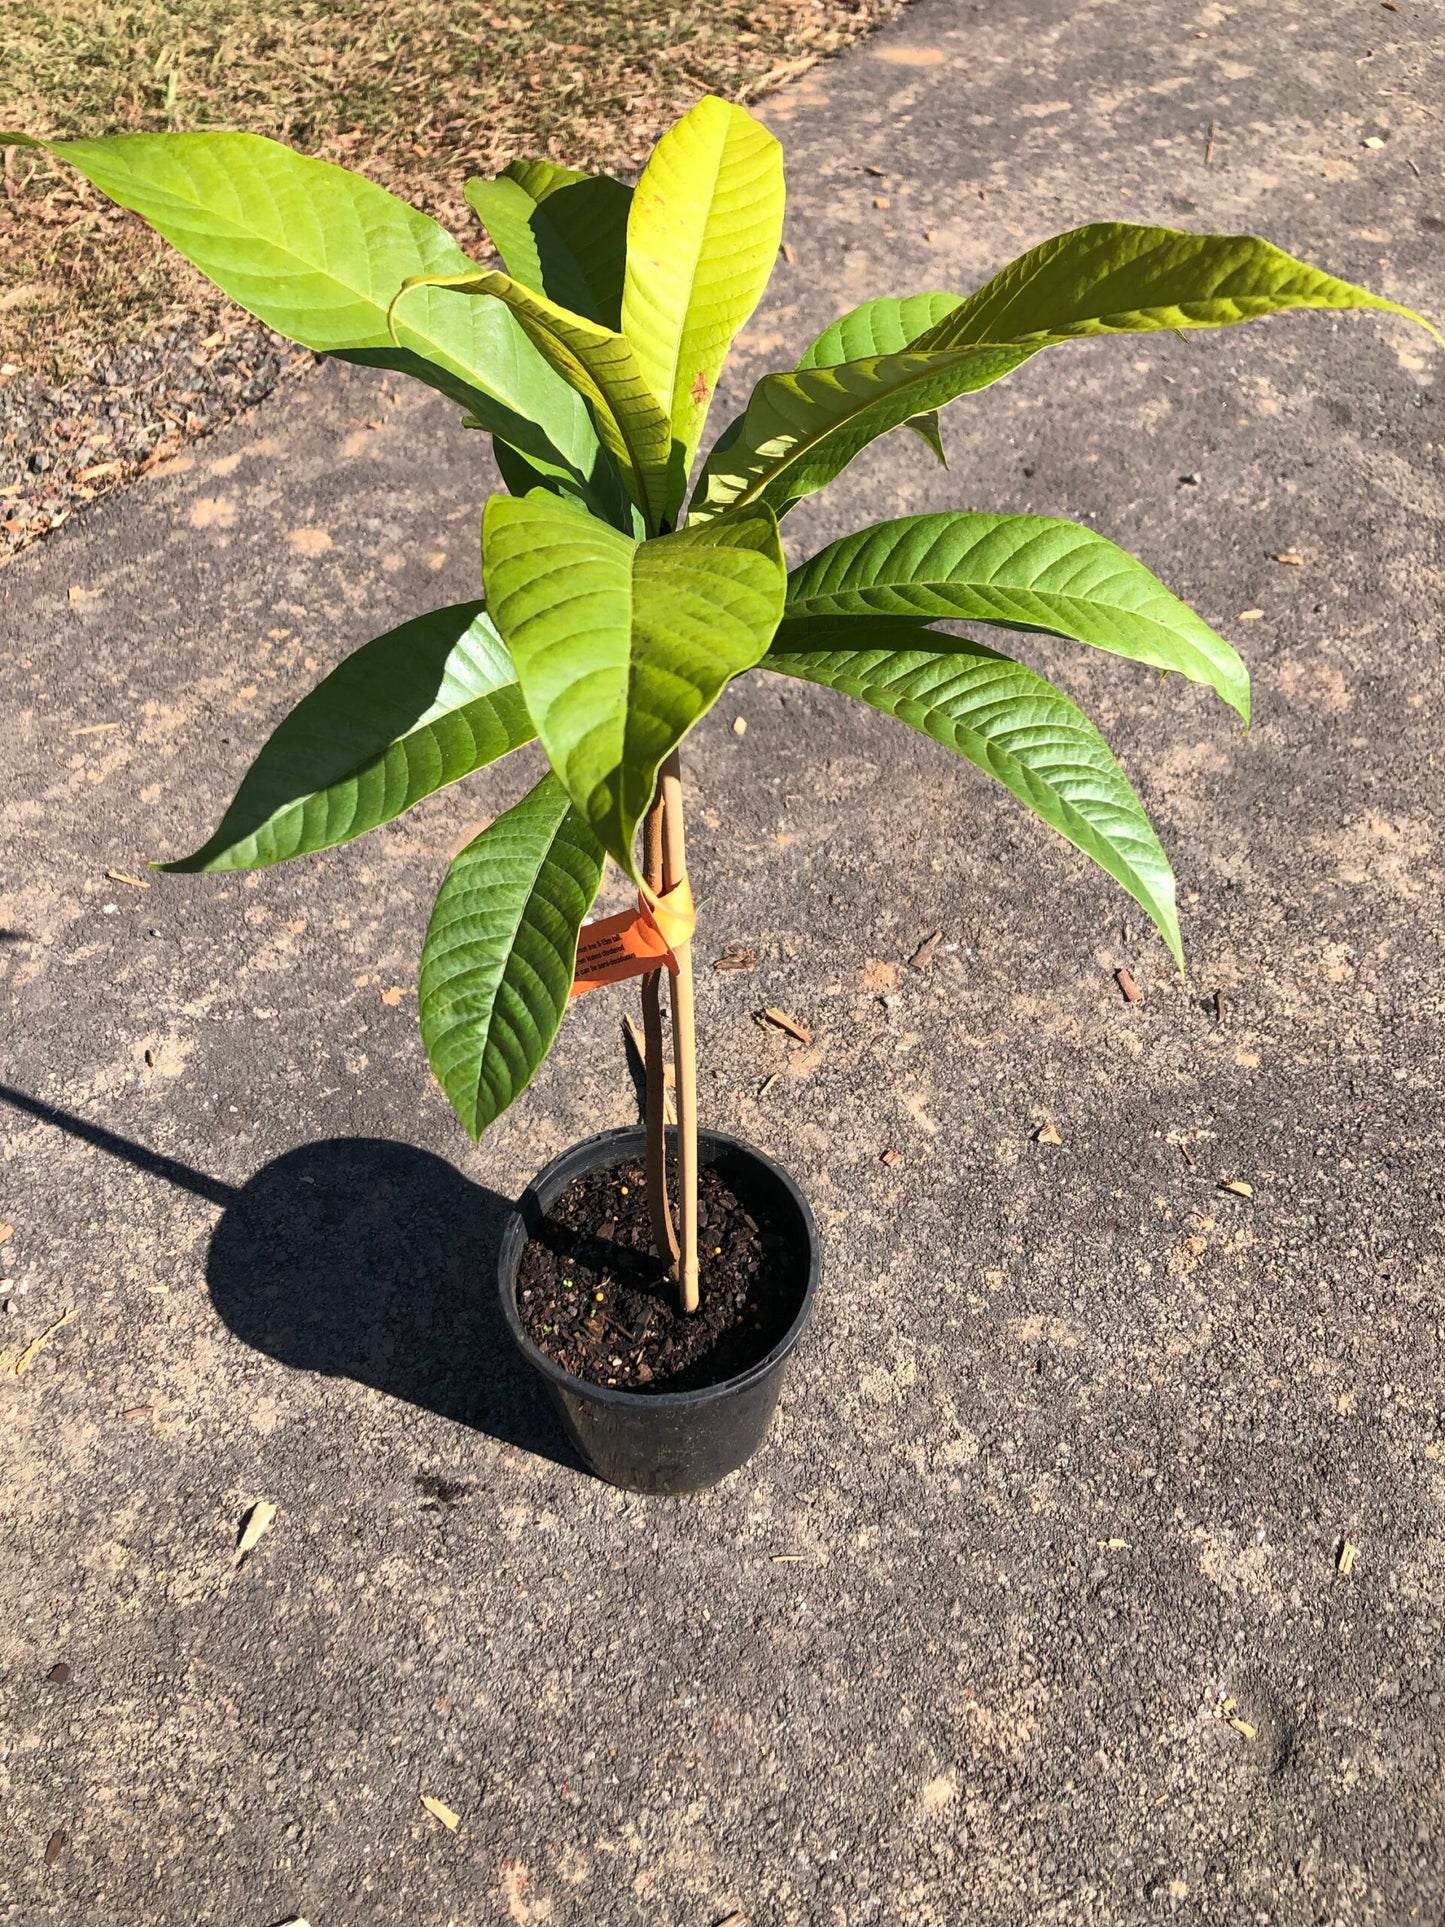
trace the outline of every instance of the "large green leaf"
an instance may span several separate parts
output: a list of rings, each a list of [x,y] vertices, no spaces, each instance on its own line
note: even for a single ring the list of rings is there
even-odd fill
[[[658,530],[666,511],[671,434],[668,419],[654,399],[627,338],[554,303],[501,271],[472,267],[467,273],[442,277],[425,276],[404,283],[392,306],[399,316],[415,292],[440,289],[456,295],[493,298],[512,313],[544,359],[590,406],[598,435],[620,467],[630,495],[642,511],[650,533]]]
[[[836,541],[792,573],[779,647],[784,647],[789,619],[817,616],[896,616],[956,619],[1057,634],[1208,684],[1248,722],[1249,676],[1235,650],[1128,553],[1088,528],[1066,521],[1031,516],[942,512],[886,522]]]
[[[665,133],[655,148],[636,187],[629,219],[621,327],[635,348],[644,377],[671,424],[674,446],[668,518],[676,519],[719,373],[733,339],[753,311],[768,282],[781,242],[785,196],[781,148],[773,135],[742,108],[707,95]]]
[[[196,132],[48,143],[9,133],[2,140],[44,147],[72,165],[112,201],[136,212],[242,307],[276,330],[317,351],[413,374],[462,402],[479,421],[534,459],[590,478],[599,459],[596,438],[581,399],[547,366],[503,306],[454,302],[438,292],[414,299],[395,338],[387,328],[388,305],[402,283],[419,275],[451,275],[468,267],[467,257],[441,226],[361,175],[306,156],[258,135]]]
[[[619,330],[632,189],[609,175],[590,176],[543,160],[512,162],[495,181],[473,179],[466,184],[465,195],[500,254],[509,275],[534,291],[610,330]]]
[[[1095,860],[1135,898],[1154,922],[1183,967],[1172,871],[1145,812],[1103,739],[1079,709],[1035,672],[971,640],[950,637],[912,620],[816,619],[788,624],[787,646],[769,652],[762,667],[845,692],[899,719],[957,752],[1002,783],[1059,833]]]
[[[344,843],[396,817],[424,797],[517,748],[535,736],[510,658],[479,601],[436,610],[382,635],[353,652],[286,716],[253,762],[214,835],[191,856],[157,867],[177,873],[256,868]]]
[[[1219,326],[1293,308],[1378,309],[1422,320],[1411,311],[1322,272],[1253,237],[1203,236],[1124,224],[1099,224],[1057,237],[1022,257],[972,296],[948,307],[903,351],[821,365],[844,341],[897,340],[909,302],[947,304],[949,296],[921,295],[891,305],[868,303],[832,326],[808,353],[813,365],[760,381],[744,415],[720,436],[695,489],[691,515],[699,520],[730,505],[766,501],[780,517],[799,496],[826,485],[866,444],[902,421],[995,381],[1042,348],[1081,336],[1162,328]],[[974,368],[952,359],[971,352],[984,358]]]
[[[1254,236],[1204,235],[1126,223],[1098,223],[1059,234],[1020,257],[913,342],[916,349],[950,349],[981,342],[1046,344],[1080,336],[1171,328],[1219,327],[1291,309],[1374,309],[1421,321],[1411,310],[1334,277]]]
[[[702,470],[692,498],[688,521],[700,523],[728,508],[766,503],[780,518],[798,499],[827,485],[869,444],[883,434],[1007,375],[1038,350],[1032,346],[999,348],[989,345],[943,353],[910,351],[767,376],[756,385],[745,411],[717,441]]]
[[[756,663],[767,649],[782,609],[786,579],[775,519],[763,509],[639,544],[552,497],[534,494],[522,500],[497,495],[487,502],[483,523],[483,570],[489,608],[511,653],[532,719],[555,771],[606,849],[635,880],[632,846],[636,824],[652,800],[658,767],[734,676]]]
[[[419,1012],[423,1038],[433,1070],[466,1129],[476,1138],[519,1096],[545,1057],[568,1006],[580,927],[597,895],[605,860],[603,851],[550,772],[523,800],[491,824],[455,858],[441,887],[424,941],[419,982]]]

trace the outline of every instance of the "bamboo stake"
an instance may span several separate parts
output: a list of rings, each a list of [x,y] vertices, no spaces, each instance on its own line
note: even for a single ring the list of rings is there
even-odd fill
[[[678,967],[671,988],[678,1129],[678,1188],[681,1218],[679,1268],[682,1310],[691,1315],[699,1306],[697,1103],[695,1029],[691,941],[674,947]],[[662,767],[661,782],[664,892],[675,888],[686,876],[682,786],[678,753],[674,750]]]
[[[666,1107],[661,1006],[661,981],[664,973],[659,969],[644,975],[641,989],[645,1082],[646,1171],[648,1207],[655,1250],[676,1279],[679,1268],[679,1249],[668,1197],[666,1165]],[[663,803],[660,784],[658,793],[644,820],[643,878],[654,893],[662,892],[664,872]]]

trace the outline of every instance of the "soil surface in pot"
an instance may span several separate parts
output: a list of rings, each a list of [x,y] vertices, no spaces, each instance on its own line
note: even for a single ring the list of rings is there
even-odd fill
[[[593,1383],[646,1393],[698,1389],[733,1376],[759,1360],[784,1336],[799,1304],[798,1257],[760,1199],[743,1196],[713,1167],[704,1166],[699,1179],[700,1309],[687,1317],[678,1308],[677,1289],[653,1250],[642,1163],[629,1161],[583,1174],[553,1203],[521,1259],[516,1300],[523,1327],[537,1347],[566,1371]]]

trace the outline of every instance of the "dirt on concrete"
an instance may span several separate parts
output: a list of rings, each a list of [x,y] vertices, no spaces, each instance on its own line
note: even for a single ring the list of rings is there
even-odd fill
[[[449,853],[532,779],[528,753],[340,852],[248,877],[146,878],[143,862],[194,846],[267,729],[342,653],[420,608],[474,594],[485,456],[438,399],[339,368],[297,385],[19,560],[0,585],[6,636],[3,1198],[0,1921],[139,1927],[392,1927],[396,1921],[781,1927],[1431,1922],[1445,1914],[1445,1461],[1441,1071],[1442,436],[1438,354],[1402,320],[1356,314],[1054,351],[948,417],[949,472],[897,437],[788,522],[795,556],[863,519],[952,504],[1074,515],[1123,542],[1242,646],[1257,679],[1249,733],[1203,691],[1058,642],[1017,644],[1096,716],[1152,810],[1180,877],[1186,977],[1111,883],[976,773],[896,723],[805,686],[753,675],[689,739],[690,849],[704,948],[757,951],[755,971],[699,973],[704,1119],[781,1157],[811,1195],[829,1279],[770,1443],[740,1476],[685,1503],[629,1498],[581,1474],[501,1340],[488,1274],[505,1200],[567,1143],[636,1115],[615,993],[583,998],[525,1100],[474,1150],[428,1078],[415,1023],[416,950]],[[767,106],[790,151],[791,250],[718,419],[765,366],[869,290],[971,286],[1032,240],[1091,216],[1254,231],[1440,317],[1441,33],[1424,8],[1030,1],[1011,11],[923,0],[904,21]],[[275,1523],[238,1564],[239,1522],[263,1498]],[[764,1002],[804,1021],[809,1044],[752,1021]]]

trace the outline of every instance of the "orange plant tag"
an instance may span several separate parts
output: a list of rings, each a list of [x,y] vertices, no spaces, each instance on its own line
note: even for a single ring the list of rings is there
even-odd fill
[[[640,899],[637,908],[584,925],[580,931],[574,979],[570,994],[572,1000],[592,989],[665,967],[676,974],[677,966],[673,945],[690,940],[695,919],[689,883],[685,877],[673,890],[650,901]]]
[[[594,988],[653,971],[663,965],[676,968],[671,950],[643,910],[635,909],[584,925],[580,933],[574,980],[570,995],[574,998]]]

